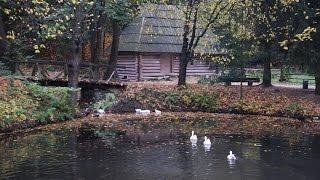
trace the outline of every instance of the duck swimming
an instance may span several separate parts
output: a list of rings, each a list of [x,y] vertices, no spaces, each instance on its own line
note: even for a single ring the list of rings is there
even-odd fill
[[[236,160],[235,153],[234,155],[232,151],[229,151],[229,155],[227,157],[228,160]]]

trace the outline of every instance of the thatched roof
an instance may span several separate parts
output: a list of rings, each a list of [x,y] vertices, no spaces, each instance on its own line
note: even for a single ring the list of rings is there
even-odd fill
[[[148,4],[141,9],[140,15],[134,19],[131,23],[126,26],[123,30],[120,37],[120,42],[119,51],[126,52],[149,52],[172,53],[180,53],[182,48],[182,44],[183,26],[184,22],[180,19],[183,15],[180,10],[176,7],[172,5],[154,4]],[[207,46],[201,49],[211,48],[204,51],[210,54],[218,54],[218,41],[213,41],[209,43],[214,46]]]

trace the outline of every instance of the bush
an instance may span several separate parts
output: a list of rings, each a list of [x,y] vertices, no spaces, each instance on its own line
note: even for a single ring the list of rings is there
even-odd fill
[[[297,117],[304,116],[305,112],[305,110],[298,102],[294,102],[290,104],[285,108],[284,112],[285,110],[285,114],[291,117]]]
[[[263,107],[262,106],[255,102],[237,101],[239,102],[236,102],[230,106],[230,111],[234,113],[239,113],[254,114],[258,114],[261,109],[263,109]]]
[[[215,75],[210,75],[212,76],[201,76],[199,80],[198,79],[198,84],[210,84],[212,85],[218,82],[219,82],[219,76]]]
[[[112,93],[107,93],[105,99],[102,100],[94,104],[94,108],[97,109],[105,109],[109,108],[117,102],[117,100],[114,94]]]
[[[234,68],[231,68],[229,72],[226,74],[219,77],[218,80],[220,82],[224,82],[231,81],[235,79],[239,79],[244,78],[246,77],[245,70],[242,70],[242,71],[238,69]]]
[[[14,123],[21,122],[28,120],[35,121],[42,124],[57,121],[73,118],[75,112],[75,108],[70,101],[68,88],[60,88],[45,87],[38,85],[34,83],[27,83],[25,84],[20,81],[14,80],[9,80],[3,87],[7,87],[7,92],[1,96],[0,101],[0,128],[4,128],[9,126]],[[2,92],[6,92],[3,89]]]
[[[145,88],[140,91],[136,93],[131,95],[130,99],[136,103],[133,103],[141,106],[135,108],[141,108],[141,107],[149,109],[161,109],[167,111],[202,111],[213,112],[217,108],[218,104],[218,96],[216,93],[207,91],[195,91],[192,89],[176,89],[168,91],[164,90],[160,90],[148,88]]]
[[[8,68],[3,62],[2,63],[0,59],[0,75],[2,76],[6,76],[11,74],[11,70],[10,72]]]

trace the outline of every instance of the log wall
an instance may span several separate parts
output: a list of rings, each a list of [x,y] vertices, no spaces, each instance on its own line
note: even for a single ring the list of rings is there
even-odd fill
[[[148,53],[149,54],[120,54],[118,58],[117,68],[117,72],[120,80],[127,81],[134,81],[155,79],[169,75],[177,76],[179,72],[179,58],[177,55]],[[193,63],[189,63],[187,69],[187,75],[192,76],[206,75],[215,73],[215,69],[210,69],[210,63],[206,62],[205,60],[195,59]]]
[[[206,75],[215,74],[215,70],[211,69],[210,68],[210,63],[205,60],[197,59],[195,59],[192,64],[190,61],[187,67],[187,75],[191,76],[195,76]],[[173,71],[172,74],[174,75],[178,75],[179,71],[179,57],[174,57],[173,60],[172,66]]]
[[[117,72],[120,80],[127,81],[138,81],[138,56],[133,54],[131,55],[120,55],[118,56],[117,67]]]
[[[158,54],[146,54],[140,56],[141,60],[141,64],[140,68],[141,72],[141,80],[155,79],[155,78],[159,77],[164,76],[164,73],[161,72],[161,63],[160,55]]]

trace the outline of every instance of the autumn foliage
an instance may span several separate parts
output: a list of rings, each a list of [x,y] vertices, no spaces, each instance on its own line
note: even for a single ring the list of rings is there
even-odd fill
[[[120,112],[133,112],[134,108],[159,109],[167,112],[178,111],[184,111],[195,112],[193,111],[210,112],[232,113],[241,114],[254,114],[259,115],[292,117],[302,119],[314,117],[320,115],[320,106],[317,104],[320,102],[320,98],[312,94],[312,92],[295,89],[273,87],[271,88],[263,88],[259,86],[253,87],[244,87],[244,98],[240,101],[239,86],[232,86],[228,87],[219,85],[214,86],[210,85],[189,85],[188,88],[181,88],[173,85],[145,84],[139,84],[135,83],[129,85],[127,89],[120,95],[119,94],[120,100],[117,105],[113,107],[113,111]]]

